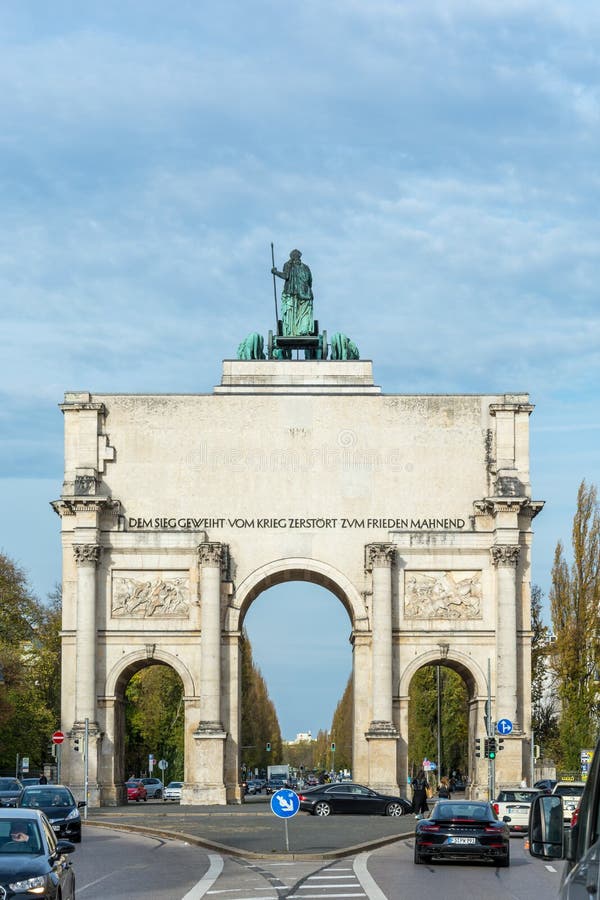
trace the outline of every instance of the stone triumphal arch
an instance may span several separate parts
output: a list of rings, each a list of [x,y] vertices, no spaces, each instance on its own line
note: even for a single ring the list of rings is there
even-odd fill
[[[63,778],[77,788],[84,782],[83,760],[72,746],[87,725],[89,794],[92,805],[123,802],[123,688],[136,670],[156,662],[173,667],[183,683],[185,714],[185,804],[225,803],[239,801],[240,729],[240,640],[244,617],[253,600],[265,589],[284,580],[309,580],[330,589],[349,615],[353,661],[353,774],[356,780],[387,791],[406,790],[409,684],[416,670],[429,662],[447,664],[463,675],[469,694],[470,769],[476,785],[486,786],[487,770],[474,755],[474,737],[484,735],[484,708],[490,692],[494,719],[509,718],[514,726],[497,761],[498,781],[519,781],[528,767],[530,720],[530,581],[531,521],[543,504],[531,500],[528,438],[531,406],[527,395],[387,395],[375,384],[369,360],[273,359],[224,361],[221,383],[206,395],[149,395],[66,393],[62,407],[65,424],[65,472],[61,498],[52,504],[61,517],[63,557],[63,650],[62,729],[69,735],[63,750]]]

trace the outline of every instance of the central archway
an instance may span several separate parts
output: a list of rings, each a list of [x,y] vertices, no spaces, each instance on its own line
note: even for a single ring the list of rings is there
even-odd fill
[[[237,779],[241,760],[240,664],[242,631],[246,616],[253,602],[265,591],[275,586],[288,582],[308,582],[326,589],[341,602],[349,617],[352,653],[353,715],[353,756],[354,772],[366,775],[367,757],[365,749],[361,749],[360,735],[364,735],[368,727],[364,704],[359,701],[368,695],[370,676],[370,668],[365,665],[357,665],[357,657],[366,653],[359,636],[369,634],[368,614],[361,595],[343,573],[322,561],[306,558],[282,558],[255,569],[237,588],[227,608],[225,623],[225,643],[229,650],[227,658],[227,671],[230,701],[227,728],[230,735],[226,748],[226,783],[230,794]]]

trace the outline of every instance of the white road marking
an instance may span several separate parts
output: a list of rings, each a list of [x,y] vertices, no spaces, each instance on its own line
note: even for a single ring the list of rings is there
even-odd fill
[[[370,853],[365,852],[359,854],[355,859],[353,866],[356,875],[363,889],[370,900],[387,900],[386,896],[380,889],[368,871],[367,867],[367,863]]]
[[[551,865],[545,865],[545,868],[549,871],[555,873],[558,871]]]
[[[224,863],[221,856],[213,854],[209,854],[209,867],[206,873],[185,895],[181,900],[200,900],[209,890],[222,872]]]

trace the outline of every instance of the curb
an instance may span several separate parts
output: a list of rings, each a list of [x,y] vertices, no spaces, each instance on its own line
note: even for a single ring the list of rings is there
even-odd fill
[[[258,860],[271,859],[286,861],[322,861],[337,859],[378,848],[402,840],[414,837],[414,832],[408,832],[402,835],[383,837],[373,841],[321,853],[290,853],[275,851],[262,853],[238,848],[201,838],[191,834],[144,826],[126,825],[118,822],[86,820],[85,825],[97,828],[104,828],[186,842],[192,845],[219,852],[227,855],[241,858]]]

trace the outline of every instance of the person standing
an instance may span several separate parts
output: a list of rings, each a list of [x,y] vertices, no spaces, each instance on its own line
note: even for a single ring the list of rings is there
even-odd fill
[[[413,812],[419,819],[428,812],[427,797],[427,782],[423,768],[421,769],[413,780],[412,784],[413,790]]]

